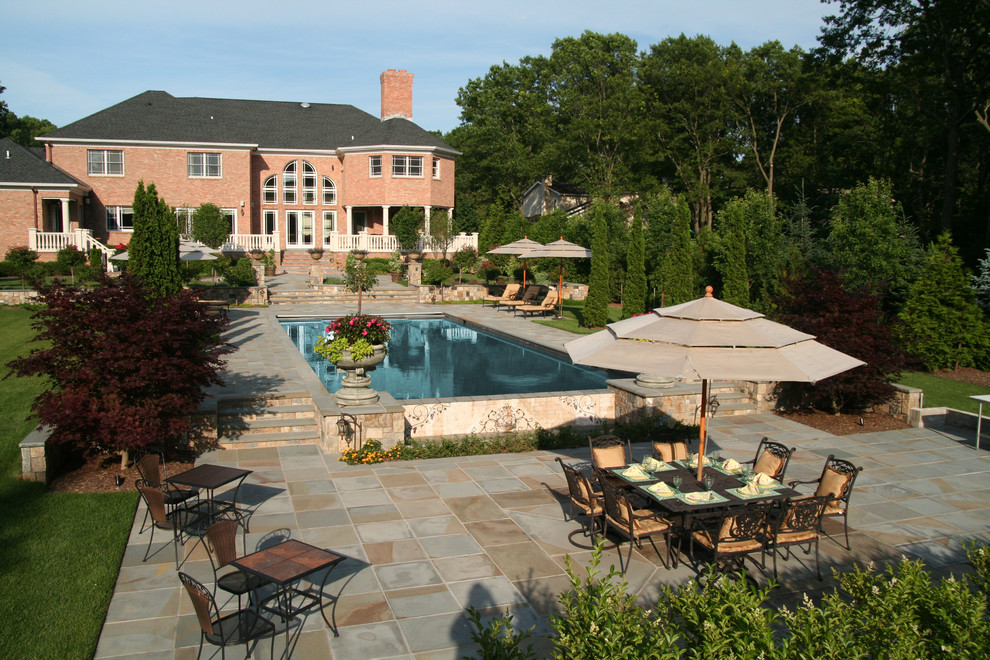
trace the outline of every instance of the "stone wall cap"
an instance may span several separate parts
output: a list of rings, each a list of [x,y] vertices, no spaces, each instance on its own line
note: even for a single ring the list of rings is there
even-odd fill
[[[51,434],[51,428],[46,426],[41,426],[39,425],[26,436],[18,445],[23,448],[40,447],[44,447]]]

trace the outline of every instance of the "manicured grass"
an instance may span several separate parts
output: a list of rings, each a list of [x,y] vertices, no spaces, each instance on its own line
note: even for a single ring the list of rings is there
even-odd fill
[[[936,376],[930,373],[916,372],[904,373],[899,381],[901,384],[922,389],[924,393],[923,406],[928,407],[949,407],[974,413],[978,412],[979,404],[968,397],[972,395],[979,395],[990,394],[990,388],[983,387]],[[984,406],[984,416],[990,416],[990,407]]]
[[[33,399],[44,389],[43,380],[12,377],[0,381],[0,595],[0,658],[92,658],[112,592],[137,501],[136,493],[88,494],[48,493],[42,485],[20,480],[19,442],[37,423],[27,419]],[[30,325],[30,311],[17,308],[0,308],[0,325],[4,330],[4,340],[0,345],[0,379],[9,373],[6,362],[28,351],[34,332]]]
[[[563,313],[564,319],[558,320],[536,320],[534,322],[556,328],[577,334],[591,334],[602,329],[600,328],[585,328],[580,325],[583,315],[585,301],[565,300],[563,304]],[[615,307],[609,307],[608,312],[608,323],[617,321],[621,319],[621,308]]]

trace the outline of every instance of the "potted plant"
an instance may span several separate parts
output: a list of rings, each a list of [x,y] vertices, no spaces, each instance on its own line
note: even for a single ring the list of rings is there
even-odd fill
[[[388,265],[392,282],[396,283],[400,282],[403,278],[405,267],[401,253],[397,251],[391,255]]]
[[[328,325],[324,336],[314,345],[314,350],[345,373],[340,389],[334,395],[339,405],[370,405],[378,402],[379,396],[370,386],[370,378],[367,373],[374,370],[385,358],[391,329],[390,323],[380,316],[360,314],[339,317]]]
[[[264,251],[258,248],[254,248],[249,251],[248,255],[252,260],[257,261],[261,261],[264,257]]]
[[[313,260],[319,260],[323,257],[324,251],[322,247],[315,247],[308,250],[310,255]]]
[[[264,254],[263,260],[264,268],[264,272],[265,276],[274,276],[276,271],[276,264],[274,247]]]

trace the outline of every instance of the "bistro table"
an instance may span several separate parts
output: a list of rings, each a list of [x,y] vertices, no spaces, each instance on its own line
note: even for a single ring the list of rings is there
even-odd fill
[[[206,503],[210,515],[214,516],[227,511],[232,511],[237,517],[239,522],[243,522],[243,516],[236,511],[236,500],[237,492],[246,477],[254,471],[210,464],[203,464],[180,473],[166,479],[168,483],[193,487],[208,492]],[[235,481],[239,482],[234,488],[233,496],[229,502],[218,502],[214,496],[215,490]],[[245,522],[245,532],[247,527]]]
[[[346,557],[291,538],[279,544],[256,552],[230,562],[237,568],[265,579],[276,585],[277,591],[262,603],[262,608],[279,616],[286,622],[286,653],[289,648],[289,619],[318,605],[323,619],[333,632],[335,637],[340,637],[335,622],[335,611],[332,615],[334,623],[326,616],[324,599],[330,600],[335,608],[338,597],[324,595],[324,589],[328,578],[334,567],[343,561]],[[328,569],[323,577],[317,594],[295,588],[292,584],[322,569]],[[310,602],[294,608],[292,602],[293,595]],[[264,604],[275,600],[275,607]]]

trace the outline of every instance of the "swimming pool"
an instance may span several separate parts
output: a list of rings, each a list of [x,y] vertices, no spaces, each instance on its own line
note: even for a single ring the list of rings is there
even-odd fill
[[[391,319],[392,336],[386,361],[370,374],[374,390],[386,391],[399,400],[605,389],[607,374],[600,370],[577,366],[549,354],[446,319],[425,319]],[[325,320],[281,321],[293,342],[330,393],[338,389],[342,376],[336,368],[313,350],[313,346],[322,335],[327,325]]]

